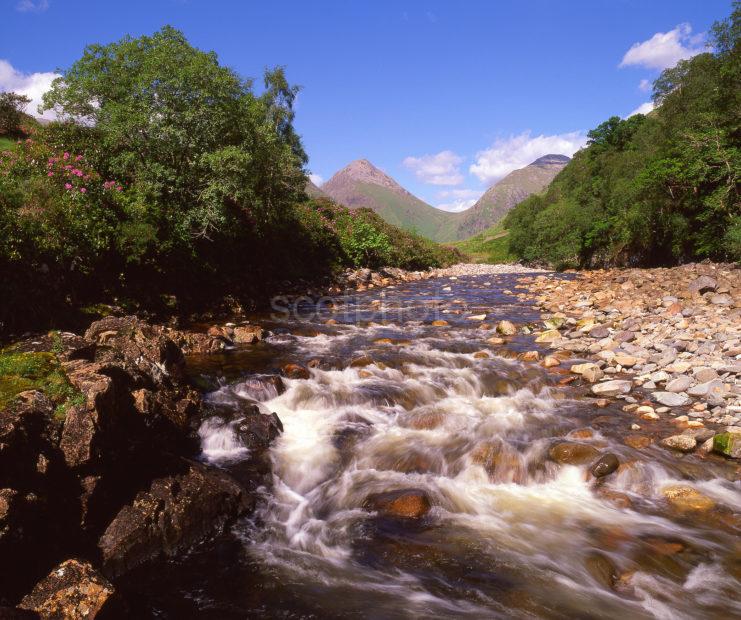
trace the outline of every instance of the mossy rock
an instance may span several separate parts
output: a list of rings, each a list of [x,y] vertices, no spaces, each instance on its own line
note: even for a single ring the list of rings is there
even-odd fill
[[[57,405],[57,417],[63,418],[67,407],[71,404],[76,404],[80,402],[82,396],[70,383],[56,356],[50,352],[20,352],[11,347],[0,352],[0,410],[8,406],[22,392],[29,390],[37,390],[43,392],[51,401]]]
[[[717,452],[733,458],[741,458],[741,432],[724,432],[714,436],[713,441],[713,450]]]

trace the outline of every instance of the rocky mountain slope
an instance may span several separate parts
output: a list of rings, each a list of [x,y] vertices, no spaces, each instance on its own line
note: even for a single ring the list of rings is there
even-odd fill
[[[414,196],[402,187],[393,179],[364,159],[360,159],[352,162],[338,172],[322,186],[321,190],[337,202],[351,208],[369,208],[375,211],[388,222],[396,226],[413,231],[431,239],[439,240],[439,231],[450,220],[450,214],[435,208]]]
[[[483,231],[499,222],[508,211],[532,194],[542,192],[555,177],[569,162],[570,158],[564,155],[550,154],[539,158],[527,166],[512,172],[488,189],[472,207],[455,215],[440,232],[440,240],[450,241],[466,239]]]

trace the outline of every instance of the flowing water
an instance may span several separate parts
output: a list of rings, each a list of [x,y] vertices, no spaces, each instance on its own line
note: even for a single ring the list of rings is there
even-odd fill
[[[205,459],[240,475],[253,456],[239,435],[240,409],[250,401],[279,416],[285,429],[270,451],[273,478],[255,515],[184,558],[137,574],[143,609],[157,617],[404,618],[728,618],[741,616],[741,519],[741,490],[738,466],[719,457],[672,454],[654,444],[633,449],[625,441],[632,423],[641,422],[641,435],[655,440],[671,433],[669,421],[645,422],[621,410],[620,403],[601,409],[584,396],[586,388],[559,386],[563,375],[516,359],[516,353],[533,349],[532,337],[516,336],[502,346],[486,342],[495,333],[468,316],[486,313],[490,326],[503,317],[520,324],[539,320],[533,308],[505,291],[516,287],[516,275],[501,275],[410,283],[341,299],[332,307],[301,307],[301,316],[256,317],[274,333],[260,345],[192,361],[192,372],[215,382],[207,397],[216,415],[203,421],[200,431]],[[621,468],[599,482],[586,474],[592,457],[579,464],[556,463],[548,454],[556,443],[568,440],[619,456]],[[377,509],[372,497],[393,491],[410,492],[413,506],[432,507],[421,518],[399,518]],[[286,379],[283,393],[269,377],[288,362],[313,365],[309,379]],[[692,507],[668,503],[663,491],[680,484],[702,494]]]

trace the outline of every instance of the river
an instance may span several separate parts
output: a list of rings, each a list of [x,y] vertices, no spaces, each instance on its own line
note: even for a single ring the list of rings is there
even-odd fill
[[[740,486],[738,466],[717,456],[678,455],[656,445],[669,422],[642,423],[640,432],[630,428],[637,418],[622,411],[620,400],[601,409],[586,395],[587,387],[560,385],[564,371],[516,359],[517,354],[534,349],[532,336],[519,334],[498,345],[488,341],[496,332],[480,327],[506,319],[520,325],[539,321],[534,307],[514,296],[517,275],[486,275],[416,282],[354,294],[318,308],[307,304],[288,316],[255,316],[273,335],[256,346],[190,360],[191,373],[212,384],[206,398],[216,414],[201,423],[203,458],[240,476],[251,457],[238,432],[240,406],[253,401],[279,417],[285,430],[270,450],[273,477],[255,514],[179,560],[156,564],[135,572],[128,582],[142,606],[138,613],[164,618],[636,618],[727,618],[741,616]],[[285,379],[282,394],[269,377],[289,362],[312,367],[308,379]],[[621,461],[618,470],[598,480],[588,474],[590,463],[609,452]],[[405,494],[420,518],[399,518],[378,507]],[[553,447],[565,441],[584,446],[570,462],[554,458]],[[666,490],[682,486],[700,493],[684,504],[667,502]]]

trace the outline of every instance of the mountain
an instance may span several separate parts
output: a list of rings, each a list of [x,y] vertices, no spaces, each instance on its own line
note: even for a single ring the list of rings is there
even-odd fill
[[[312,199],[321,198],[328,198],[327,194],[318,186],[309,179],[307,179],[305,190],[306,194]]]
[[[338,172],[321,187],[321,191],[330,196],[333,200],[350,208],[358,208],[367,207],[378,213],[384,220],[398,227],[413,231],[431,239],[438,240],[441,228],[447,226],[452,214],[436,209],[413,195],[402,187],[393,179],[364,159],[360,159],[352,162]]]
[[[500,221],[508,211],[532,194],[542,192],[553,179],[569,162],[570,158],[564,155],[550,154],[539,158],[527,166],[512,172],[488,189],[474,205],[465,211],[456,214],[439,232],[439,240],[451,241],[466,239],[486,230]]]

